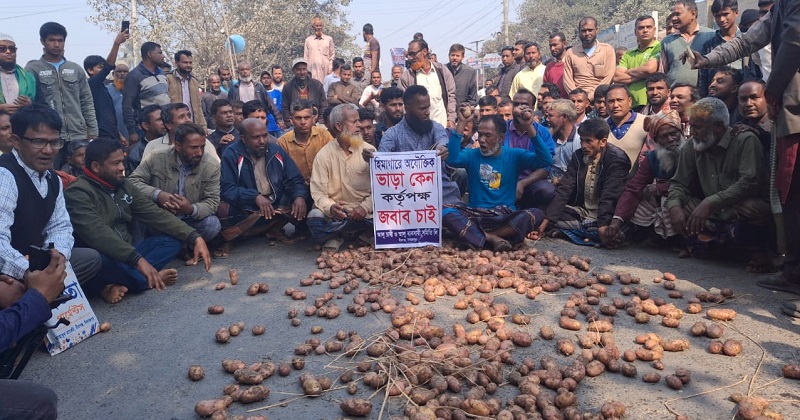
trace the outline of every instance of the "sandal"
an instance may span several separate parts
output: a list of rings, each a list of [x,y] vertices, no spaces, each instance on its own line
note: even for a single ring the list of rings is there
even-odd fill
[[[213,252],[213,259],[227,259],[232,249],[232,242],[224,242],[220,247],[216,248]]]
[[[338,252],[340,248],[343,243],[343,241],[339,239],[328,239],[330,240],[326,241],[322,248],[323,253],[324,252],[328,252],[333,253]]]

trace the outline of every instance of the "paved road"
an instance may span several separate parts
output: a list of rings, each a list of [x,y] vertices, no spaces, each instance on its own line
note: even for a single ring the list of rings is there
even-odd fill
[[[308,249],[308,243],[291,246],[267,246],[258,238],[237,247],[228,260],[215,260],[210,274],[197,267],[181,268],[179,284],[162,292],[151,291],[128,298],[113,307],[98,300],[91,301],[99,319],[113,323],[112,331],[94,337],[55,357],[37,353],[21,378],[48,384],[58,392],[61,419],[195,419],[193,408],[197,400],[220,397],[222,388],[234,380],[220,368],[220,361],[231,357],[251,362],[262,360],[289,361],[294,346],[308,338],[310,325],[322,325],[326,330],[323,336],[339,329],[358,331],[365,337],[388,327],[388,315],[356,318],[346,313],[333,321],[302,317],[302,327],[292,328],[286,316],[289,307],[304,307],[281,293],[288,287],[298,287],[298,280],[314,270],[317,253]],[[678,289],[689,295],[708,287],[732,287],[739,297],[730,306],[740,314],[732,325],[758,342],[766,352],[754,386],[762,385],[778,377],[784,361],[800,362],[800,339],[798,323],[780,312],[780,303],[792,295],[767,291],[754,286],[756,277],[743,272],[744,261],[725,262],[677,259],[670,251],[639,246],[613,251],[579,247],[560,241],[546,240],[535,245],[541,250],[552,250],[563,257],[578,253],[592,257],[592,267],[633,272],[654,290],[654,295],[666,295],[664,289],[650,280],[668,270],[679,276]],[[762,353],[756,344],[729,328],[724,337],[742,340],[744,353],[735,358],[705,353],[706,339],[692,339],[691,351],[664,355],[665,375],[682,366],[693,371],[693,382],[678,393],[662,384],[650,385],[612,373],[585,379],[578,390],[580,410],[598,410],[603,401],[614,398],[626,403],[630,419],[671,418],[662,402],[733,384],[746,376],[748,380],[736,387],[670,403],[671,407],[693,419],[731,419],[736,406],[725,398],[733,392],[746,392]],[[258,413],[274,419],[303,419],[334,418],[342,416],[335,401],[345,397],[344,391],[313,400],[305,399]],[[572,290],[568,289],[553,295],[540,295],[534,302],[512,292],[496,298],[536,315],[529,329],[535,333],[544,324],[556,326],[562,304]],[[699,315],[687,315],[678,331],[658,326],[639,326],[622,313],[615,328],[619,348],[633,348],[632,337],[640,332],[655,331],[667,337],[683,337]],[[242,415],[247,408],[279,402],[300,391],[295,371],[288,378],[272,377],[265,383],[273,391],[265,403],[246,407],[234,403],[229,412]],[[757,391],[758,395],[773,399],[800,399],[800,382],[783,379]],[[448,332],[452,322],[463,322],[465,312],[452,310],[453,299],[442,299],[426,306],[437,312],[437,320]],[[239,321],[247,323],[246,331],[223,346],[214,342],[215,329]],[[555,343],[537,339],[530,348],[514,350],[517,360],[555,352]],[[229,266],[239,270],[240,285],[215,292],[214,284],[226,280]],[[800,403],[773,403],[785,419],[800,418]],[[244,291],[251,282],[267,282],[272,287],[269,293],[249,298]],[[306,369],[322,373],[331,356],[308,356]],[[205,368],[206,378],[198,383],[185,378],[188,366],[198,364]],[[325,284],[308,288],[309,300],[329,290]],[[252,337],[249,325],[266,324],[267,334]],[[223,315],[207,315],[208,305],[222,304],[226,308]],[[391,415],[402,414],[402,402],[397,400],[385,409]],[[498,395],[504,398],[514,397],[513,389],[503,389]],[[653,369],[639,362],[639,376]],[[347,294],[338,304],[344,309],[351,301]],[[557,337],[569,336],[566,331],[556,328]],[[362,389],[359,396],[366,397],[372,392]],[[382,395],[372,400],[379,408]]]

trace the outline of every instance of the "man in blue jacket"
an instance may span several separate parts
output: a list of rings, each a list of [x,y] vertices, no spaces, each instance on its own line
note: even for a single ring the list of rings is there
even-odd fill
[[[221,200],[218,215],[223,225],[222,237],[223,245],[214,251],[214,258],[227,258],[232,248],[232,241],[239,237],[247,237],[265,233],[268,238],[286,240],[282,228],[288,223],[296,223],[306,217],[307,211],[306,201],[310,198],[303,177],[293,160],[282,148],[268,141],[269,136],[266,125],[261,119],[249,118],[242,122],[241,140],[231,144],[223,153],[221,175]]]

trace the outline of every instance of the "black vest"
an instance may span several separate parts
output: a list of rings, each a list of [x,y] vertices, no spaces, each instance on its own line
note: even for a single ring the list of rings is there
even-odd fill
[[[42,246],[45,236],[44,229],[54,213],[56,200],[59,190],[60,179],[53,171],[49,171],[47,176],[48,192],[46,197],[42,198],[31,179],[12,153],[0,155],[0,166],[10,171],[15,179],[18,193],[18,197],[14,214],[14,221],[10,229],[12,247],[23,255],[28,255],[30,245]]]

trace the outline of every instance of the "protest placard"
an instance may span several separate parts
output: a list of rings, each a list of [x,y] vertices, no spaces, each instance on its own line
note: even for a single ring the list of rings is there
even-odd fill
[[[376,249],[421,247],[429,245],[441,246],[441,196],[441,160],[433,150],[420,152],[376,153],[371,161],[371,167],[375,245]]]
[[[73,298],[52,310],[52,318],[45,324],[51,326],[56,325],[59,318],[64,318],[69,321],[71,325],[61,325],[48,331],[46,338],[46,348],[51,355],[58,354],[95,334],[98,330],[99,322],[88,301],[70,265],[67,265],[67,276],[64,281],[65,285],[65,292]]]

